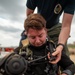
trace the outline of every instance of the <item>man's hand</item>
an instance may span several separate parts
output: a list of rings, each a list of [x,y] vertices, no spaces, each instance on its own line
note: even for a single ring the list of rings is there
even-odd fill
[[[56,52],[51,53],[53,54],[51,55],[56,57],[56,59],[52,61],[49,61],[50,63],[55,64],[59,62],[60,61],[63,48],[61,45],[57,47],[55,51]],[[48,54],[48,59],[50,59],[50,51]]]

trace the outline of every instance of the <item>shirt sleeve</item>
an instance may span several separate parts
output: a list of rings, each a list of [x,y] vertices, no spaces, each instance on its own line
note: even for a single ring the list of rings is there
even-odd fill
[[[37,1],[38,0],[27,0],[26,7],[27,5],[27,8],[34,10],[35,9],[37,4],[36,5]]]
[[[75,11],[75,0],[68,0],[67,4],[65,8],[64,13],[68,13],[73,15]]]

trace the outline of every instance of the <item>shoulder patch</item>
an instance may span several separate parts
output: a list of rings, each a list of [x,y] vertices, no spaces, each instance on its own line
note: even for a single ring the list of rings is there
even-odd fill
[[[28,45],[29,43],[28,39],[23,40],[21,41],[23,46],[23,47]]]

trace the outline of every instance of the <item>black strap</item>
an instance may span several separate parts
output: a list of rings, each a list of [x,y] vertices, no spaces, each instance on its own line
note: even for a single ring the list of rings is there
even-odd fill
[[[57,47],[61,45],[61,47],[62,45],[64,49],[65,45],[61,43],[59,43],[58,42]]]

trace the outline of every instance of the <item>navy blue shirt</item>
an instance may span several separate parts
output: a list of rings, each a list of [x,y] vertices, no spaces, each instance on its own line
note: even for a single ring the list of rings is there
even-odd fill
[[[58,23],[59,23],[59,19],[61,14],[62,14],[63,10],[65,13],[73,14],[72,15],[74,14],[75,6],[75,0],[27,0],[27,4],[26,5],[28,8],[34,10],[37,6],[38,12],[38,13],[42,15],[46,20],[47,22],[46,26],[47,28],[51,28],[52,27]]]

